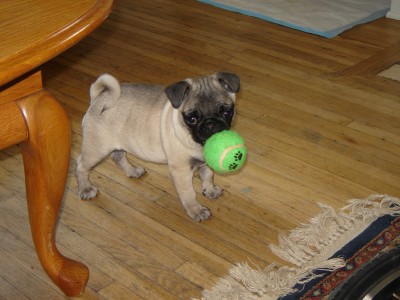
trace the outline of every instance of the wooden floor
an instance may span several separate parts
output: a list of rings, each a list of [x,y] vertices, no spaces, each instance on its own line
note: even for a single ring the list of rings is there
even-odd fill
[[[72,120],[73,139],[70,174],[57,232],[57,242],[62,253],[88,264],[91,274],[87,289],[81,299],[187,299],[201,296],[202,288],[211,288],[218,278],[226,275],[232,264],[249,260],[262,268],[273,262],[282,263],[267,248],[268,243],[276,243],[278,233],[294,228],[320,212],[317,203],[321,202],[340,208],[351,198],[364,198],[373,193],[385,193],[400,197],[400,82],[380,77],[377,73],[400,60],[400,22],[384,18],[352,29],[332,39],[326,39],[212,7],[195,1],[179,0],[119,0],[114,12],[100,28],[79,44],[44,66],[44,84],[64,106]],[[180,205],[166,166],[140,162],[147,169],[148,175],[138,180],[128,179],[109,159],[98,166],[91,177],[101,193],[94,201],[87,202],[79,200],[73,166],[81,148],[81,121],[89,102],[88,88],[98,75],[108,71],[121,80],[170,84],[187,77],[210,74],[221,70],[235,72],[241,76],[242,84],[234,127],[246,140],[249,153],[248,163],[240,173],[230,176],[216,176],[216,182],[225,189],[224,195],[216,201],[205,199],[200,192],[199,179],[194,179],[200,202],[212,209],[214,218],[204,223],[195,223],[189,219]],[[49,280],[38,262],[31,240],[25,198],[22,158],[17,147],[0,151],[0,299],[64,299],[62,295]]]

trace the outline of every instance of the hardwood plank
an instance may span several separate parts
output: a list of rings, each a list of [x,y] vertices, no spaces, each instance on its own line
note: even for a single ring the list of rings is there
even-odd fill
[[[3,276],[0,276],[1,280],[0,281],[0,293],[4,299],[19,299],[24,300],[24,299],[28,300],[29,298],[20,292],[10,284],[9,284]]]
[[[29,256],[28,261],[38,260],[37,259],[34,249],[31,247],[26,247],[6,230],[2,224],[0,227],[0,235],[3,242],[5,245],[0,246],[0,263],[2,267],[2,277],[9,286],[16,290],[16,294],[21,294],[25,297],[30,298],[34,295],[44,295],[44,294],[53,299],[60,299],[64,298],[59,291],[52,287],[52,282],[46,277],[40,264],[35,264],[31,266],[21,263],[22,260]],[[30,267],[35,270],[32,271],[28,269]],[[11,201],[15,201],[15,199],[10,199]],[[43,274],[42,279],[40,274]],[[3,218],[3,213],[1,217]]]
[[[376,74],[385,69],[389,67],[396,62],[400,60],[400,42],[397,42],[389,47],[382,50],[365,60],[347,69],[341,73],[342,76],[357,75],[369,73],[374,73]]]
[[[132,291],[117,282],[114,282],[106,287],[106,288],[102,289],[99,294],[101,298],[106,299],[110,299],[110,300],[114,299],[129,300],[138,300],[142,299],[142,298]]]
[[[341,208],[349,198],[363,198],[373,193],[386,193],[400,197],[400,116],[400,83],[376,75],[377,71],[397,60],[400,22],[383,18],[351,29],[332,39],[326,39],[253,18],[223,10],[195,1],[176,0],[134,1],[120,0],[110,17],[99,29],[62,55],[47,63],[42,68],[43,84],[61,103],[71,117],[72,145],[69,176],[57,233],[58,244],[62,252],[87,264],[91,273],[84,299],[187,299],[201,296],[202,288],[210,288],[218,278],[226,275],[233,264],[250,260],[262,268],[272,263],[286,264],[268,249],[268,243],[277,243],[279,233],[295,228],[320,212],[318,202]],[[241,85],[233,127],[244,137],[249,153],[247,164],[239,173],[228,176],[215,175],[216,183],[224,189],[224,194],[214,202],[202,196],[199,177],[193,179],[199,201],[212,209],[213,217],[210,221],[198,224],[189,219],[179,203],[167,166],[143,162],[129,154],[131,162],[146,167],[147,175],[138,180],[128,178],[108,159],[98,165],[90,176],[101,192],[90,202],[79,200],[75,175],[75,161],[81,150],[82,134],[81,121],[89,105],[89,88],[98,75],[107,72],[124,81],[170,84],[184,78],[212,73],[221,70],[236,72],[241,76]],[[26,208],[22,158],[16,146],[0,151],[0,259],[8,269],[0,272],[0,294],[10,298],[35,299],[38,291],[58,298],[62,296],[42,271],[33,251]],[[15,285],[27,278],[28,285]]]
[[[196,283],[197,284],[206,288],[212,288],[215,283],[219,279],[215,275],[209,272],[205,269],[191,262],[187,262],[177,269],[178,273],[192,282]]]

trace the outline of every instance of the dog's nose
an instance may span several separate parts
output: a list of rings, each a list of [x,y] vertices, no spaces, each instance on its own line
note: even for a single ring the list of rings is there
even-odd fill
[[[228,127],[226,123],[220,120],[214,119],[208,119],[203,122],[203,123],[200,130],[199,129],[199,134],[202,138],[204,141],[214,134],[224,130],[229,129],[229,125]]]
[[[214,123],[210,122],[207,124],[206,123],[206,128],[207,132],[214,133],[215,127]]]
[[[215,133],[219,132],[223,130],[227,127],[225,123],[220,121],[221,120],[210,119],[206,121],[205,121],[204,125],[203,129],[204,128],[206,133],[211,135]]]

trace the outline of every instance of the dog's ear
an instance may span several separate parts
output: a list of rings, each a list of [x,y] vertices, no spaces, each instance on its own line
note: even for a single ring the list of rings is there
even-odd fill
[[[240,79],[238,75],[231,73],[223,72],[219,72],[218,74],[217,72],[217,77],[222,87],[227,91],[231,93],[238,93],[240,89]]]
[[[165,88],[165,92],[171,103],[174,108],[179,108],[183,102],[185,98],[189,93],[191,89],[191,85],[187,82],[185,81],[181,81],[179,82],[171,85]]]

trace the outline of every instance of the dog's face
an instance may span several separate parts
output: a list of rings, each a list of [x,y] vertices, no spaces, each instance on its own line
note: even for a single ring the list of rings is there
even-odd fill
[[[210,136],[218,132],[229,129],[235,112],[235,94],[239,92],[240,86],[240,79],[236,74],[221,72],[214,75],[210,76],[193,79],[188,79],[169,86],[165,90],[167,96],[171,102],[172,106],[180,111],[181,115],[181,124],[187,128],[195,142],[203,145]]]

